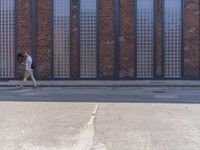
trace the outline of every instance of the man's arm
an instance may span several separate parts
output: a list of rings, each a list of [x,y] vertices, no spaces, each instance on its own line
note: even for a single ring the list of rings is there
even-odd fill
[[[25,65],[25,63],[23,62],[19,62],[20,65]]]

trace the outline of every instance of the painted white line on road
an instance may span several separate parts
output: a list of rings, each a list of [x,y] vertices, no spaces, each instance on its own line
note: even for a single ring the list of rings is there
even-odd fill
[[[77,139],[77,142],[72,146],[73,147],[69,149],[72,150],[89,150],[91,149],[93,145],[94,131],[94,122],[98,108],[99,104],[97,104],[93,112],[92,113],[89,121],[80,132],[76,139]],[[103,150],[106,150],[105,147]],[[99,149],[97,150],[101,150],[102,149]]]

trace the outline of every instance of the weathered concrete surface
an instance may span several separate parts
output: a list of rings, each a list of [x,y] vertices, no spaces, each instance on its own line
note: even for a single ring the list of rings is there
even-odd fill
[[[105,88],[39,88],[35,89],[29,88],[18,90],[12,87],[0,87],[0,150],[199,150],[200,146],[200,95],[199,88],[136,88],[129,87],[119,88],[113,88],[109,87]]]
[[[38,80],[37,83],[39,87],[200,87],[200,80],[116,80],[118,81],[114,80]],[[0,87],[12,87],[19,86],[22,81],[18,80],[7,80],[9,81],[4,80],[6,81],[0,81]],[[29,80],[26,84],[26,86],[32,86],[32,82]]]
[[[3,150],[67,150],[73,149],[73,146],[79,141],[76,137],[84,126],[87,123],[94,108],[95,104],[84,104],[60,103],[31,103],[9,102],[1,102],[0,105],[0,149]]]
[[[200,105],[176,104],[101,104],[99,108],[98,114],[95,123],[95,143],[104,147],[108,150],[200,150]]]
[[[200,104],[155,104],[147,103],[143,104],[129,103],[100,103],[98,109],[96,103],[38,103],[32,102],[28,103],[24,102],[0,102],[0,144],[1,150],[136,150],[199,150],[200,144]]]

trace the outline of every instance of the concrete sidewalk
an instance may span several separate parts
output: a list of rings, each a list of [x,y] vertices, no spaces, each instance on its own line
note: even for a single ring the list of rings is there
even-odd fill
[[[122,80],[118,81],[112,80],[66,80],[41,80],[37,82],[39,87],[200,87],[200,80]],[[12,87],[17,86],[22,82],[19,80],[10,80],[8,81],[0,81],[0,87]],[[26,85],[27,86],[32,86],[32,82],[30,81],[28,81]]]

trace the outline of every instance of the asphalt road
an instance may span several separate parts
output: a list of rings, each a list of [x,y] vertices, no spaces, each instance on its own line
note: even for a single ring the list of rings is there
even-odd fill
[[[30,88],[26,88],[19,90],[13,87],[0,87],[0,101],[36,101],[63,102],[119,102],[126,103],[137,102],[142,103],[146,102],[163,103],[200,103],[200,88],[143,88],[123,87],[119,88],[115,87],[114,88],[110,87],[104,87],[96,88],[92,87],[84,88],[83,87],[77,88],[56,87],[52,88],[51,87],[34,89]]]

